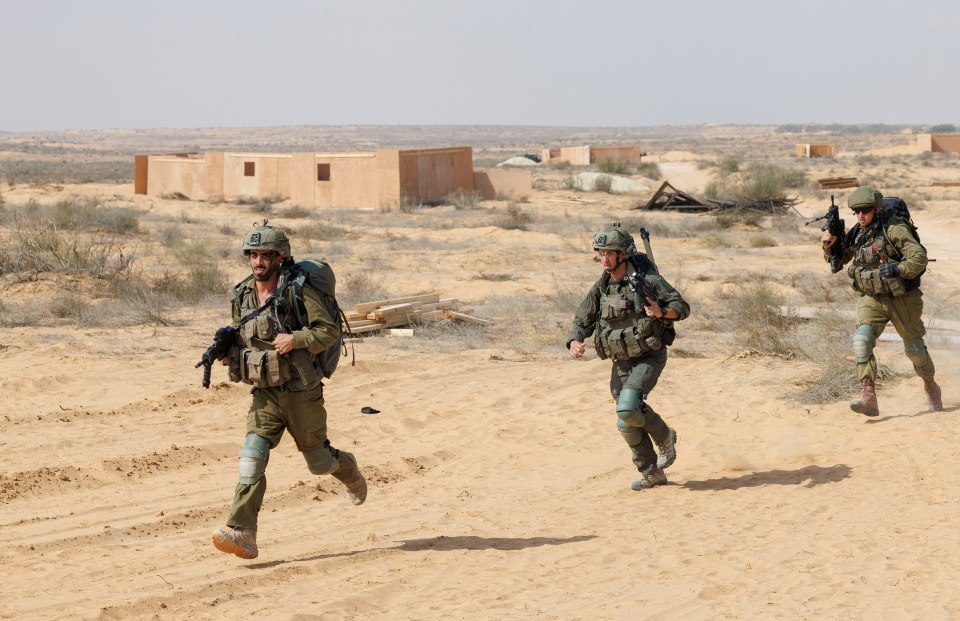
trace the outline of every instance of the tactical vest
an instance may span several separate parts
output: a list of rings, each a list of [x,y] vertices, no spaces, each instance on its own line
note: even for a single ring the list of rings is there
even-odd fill
[[[230,379],[259,387],[282,387],[287,390],[300,391],[314,388],[323,376],[319,361],[304,348],[296,348],[281,357],[271,343],[279,333],[296,331],[303,327],[298,319],[300,314],[288,308],[300,301],[287,299],[288,310],[282,313],[276,304],[240,326],[238,331],[241,343],[231,351],[229,358],[229,369]],[[239,312],[236,316],[245,316],[258,308],[255,290],[252,286],[252,275],[234,288],[234,305]]]
[[[664,328],[664,321],[646,315],[642,307],[636,309],[633,297],[633,293],[628,285],[612,282],[605,288],[601,288],[599,317],[594,337],[594,343],[599,359],[624,360],[638,358],[653,350],[658,350],[665,345],[662,339]]]
[[[919,285],[919,279],[906,280],[899,276],[893,277],[881,277],[879,269],[884,260],[894,261],[902,255],[889,240],[880,226],[871,226],[853,236],[851,245],[853,252],[852,261],[847,270],[852,286],[856,291],[869,295],[887,295],[898,296]]]

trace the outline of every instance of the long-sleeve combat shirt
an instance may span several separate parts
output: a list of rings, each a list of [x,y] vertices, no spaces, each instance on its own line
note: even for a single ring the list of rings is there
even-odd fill
[[[593,334],[599,322],[599,318],[601,302],[601,294],[614,294],[630,288],[626,278],[617,281],[604,275],[595,282],[578,308],[566,345],[568,349],[573,340],[583,342]],[[667,322],[683,320],[689,316],[690,307],[677,291],[664,279],[660,276],[655,274],[646,274],[643,279],[644,287],[654,293],[657,301],[661,307],[674,309],[678,313],[678,318],[673,320],[662,320]],[[637,312],[644,313],[641,307]]]

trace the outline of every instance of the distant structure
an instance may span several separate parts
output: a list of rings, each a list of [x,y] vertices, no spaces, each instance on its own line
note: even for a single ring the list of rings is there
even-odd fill
[[[916,136],[918,149],[922,152],[933,152],[956,153],[960,152],[960,133],[937,133],[929,134],[919,134]]]
[[[585,145],[577,146],[542,149],[540,158],[542,163],[565,162],[574,165],[586,166],[605,159],[639,162],[643,154],[639,146],[633,145],[607,146],[595,146]]]
[[[838,149],[835,144],[825,143],[809,143],[805,144],[796,144],[795,151],[796,156],[808,158],[823,157],[832,157],[837,155]]]
[[[500,196],[521,197],[530,194],[532,183],[529,171],[494,171],[474,172],[471,146],[418,150],[381,149],[374,152],[340,153],[239,153],[217,152],[135,156],[134,193],[155,196],[180,194],[194,200],[235,200],[241,197],[281,197],[303,207],[330,208],[346,207],[387,208],[404,204],[423,204],[438,203],[455,190],[478,191],[483,199]]]

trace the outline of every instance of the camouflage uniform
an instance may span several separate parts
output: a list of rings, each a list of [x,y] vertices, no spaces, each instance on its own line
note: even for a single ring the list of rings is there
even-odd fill
[[[924,342],[925,329],[922,319],[923,302],[919,282],[928,261],[926,250],[913,235],[908,225],[903,223],[886,224],[878,211],[865,229],[855,225],[847,234],[844,243],[843,263],[848,264],[847,273],[852,287],[860,294],[856,310],[856,330],[852,340],[858,380],[864,385],[864,397],[851,403],[853,410],[870,415],[878,415],[874,385],[877,375],[877,362],[873,351],[876,340],[890,322],[903,340],[904,350],[918,376],[923,379],[932,410],[941,410],[939,388],[934,381],[935,367]],[[847,204],[853,209],[882,205],[882,194],[864,185],[851,194]],[[898,274],[884,277],[881,268],[885,262],[895,267]],[[829,261],[829,247],[823,251]]]
[[[603,359],[612,359],[610,384],[611,394],[617,404],[617,428],[631,449],[633,462],[644,477],[648,478],[673,462],[659,464],[651,439],[659,446],[669,443],[671,452],[675,433],[666,424],[659,414],[644,401],[656,385],[667,361],[667,347],[674,337],[673,321],[646,316],[643,307],[636,308],[636,298],[627,278],[615,280],[605,273],[591,288],[579,307],[566,343],[568,350],[572,341],[584,342],[593,334],[596,352]],[[642,275],[643,289],[664,308],[674,308],[680,321],[689,315],[689,306],[672,286],[656,273],[650,271]]]
[[[237,340],[227,356],[230,379],[252,385],[252,401],[247,417],[245,441],[239,455],[239,480],[225,528],[215,530],[211,539],[219,550],[248,559],[257,557],[256,537],[257,521],[266,490],[265,472],[270,450],[277,446],[285,430],[289,432],[312,474],[330,474],[345,484],[353,504],[362,504],[366,498],[367,486],[353,454],[333,448],[328,440],[323,392],[323,370],[317,355],[338,343],[339,329],[318,292],[305,283],[295,287],[286,283],[291,267],[289,243],[282,231],[264,224],[250,232],[244,242],[245,253],[255,250],[273,250],[284,258],[273,300],[262,313],[256,311],[269,300],[259,300],[253,274],[235,286],[232,311]],[[293,350],[280,356],[272,343],[281,332],[293,336]]]

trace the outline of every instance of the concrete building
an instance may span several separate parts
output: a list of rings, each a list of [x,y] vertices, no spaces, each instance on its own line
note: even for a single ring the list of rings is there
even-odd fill
[[[541,150],[541,163],[558,162],[567,162],[573,165],[586,166],[605,159],[640,162],[643,154],[639,146],[633,145],[607,146],[593,146],[586,145],[569,147],[549,148]]]
[[[917,134],[917,146],[920,152],[933,152],[960,153],[960,133],[938,133],[934,134]]]
[[[478,191],[478,180],[473,172],[472,147],[445,148],[416,150],[381,149],[374,152],[342,153],[241,153],[216,152],[161,155],[140,155],[135,157],[135,193],[156,196],[178,193],[194,200],[235,200],[241,197],[281,197],[303,207],[350,207],[389,208],[403,203],[426,204],[437,203],[456,190]],[[523,179],[491,173],[480,174],[481,196],[491,198],[498,195],[519,197],[530,194],[531,184],[528,171],[525,189]]]
[[[821,157],[832,157],[837,155],[838,149],[835,144],[823,143],[809,143],[796,145],[795,150],[796,156],[808,158]]]

